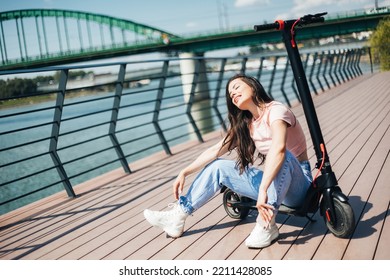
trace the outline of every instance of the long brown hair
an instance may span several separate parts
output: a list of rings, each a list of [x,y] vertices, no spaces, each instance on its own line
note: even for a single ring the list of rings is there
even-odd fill
[[[234,105],[229,93],[228,89],[231,82],[236,79],[240,79],[250,87],[253,91],[252,101],[258,106],[264,107],[265,105],[273,100],[265,91],[262,85],[256,78],[242,74],[237,74],[230,78],[226,86],[226,100],[228,111],[228,118],[230,125],[223,143],[223,146],[228,145],[229,152],[236,148],[238,156],[237,161],[237,165],[239,168],[241,174],[249,164],[253,164],[254,160],[254,155],[256,148],[254,143],[250,135],[249,126],[253,118],[252,114],[246,110],[241,110],[236,106]],[[258,155],[262,163],[266,157],[260,153]]]

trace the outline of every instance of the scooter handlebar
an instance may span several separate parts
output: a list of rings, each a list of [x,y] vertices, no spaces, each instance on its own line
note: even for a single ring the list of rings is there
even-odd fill
[[[323,16],[327,14],[326,11],[325,13],[321,13],[313,15],[310,14],[303,17],[297,20],[281,21],[279,20],[274,22],[274,23],[258,25],[254,25],[254,30],[257,31],[262,31],[274,29],[280,30],[278,29],[284,29],[284,24],[287,23],[291,23],[297,22],[299,26],[316,23],[321,23],[325,20]]]
[[[325,21],[324,17],[320,16],[322,17],[316,17],[312,18],[309,20],[302,19],[301,18],[300,25],[303,25],[315,23],[321,23]]]
[[[255,25],[254,26],[254,30],[257,31],[263,31],[273,29],[279,29],[279,23],[277,22],[269,24]]]

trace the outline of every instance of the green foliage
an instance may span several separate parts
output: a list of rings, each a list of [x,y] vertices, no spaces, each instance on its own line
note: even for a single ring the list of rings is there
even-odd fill
[[[29,79],[13,78],[15,79],[8,79],[7,81],[1,80],[0,83],[0,98],[13,98],[17,97],[26,96],[26,95],[36,93],[37,89],[37,85],[36,84],[33,80]]]
[[[59,81],[60,71],[58,71],[52,76],[38,76],[32,79],[23,78],[25,79],[17,78],[4,80],[0,80],[0,99],[8,99],[20,97],[25,97],[33,95],[38,92],[38,85],[41,83],[46,84],[53,81],[56,83]],[[87,72],[83,71],[69,71],[68,79],[71,80],[75,79],[79,77],[84,78],[89,74],[94,73],[91,71]]]
[[[82,70],[76,71],[73,70],[68,72],[68,78],[69,80],[73,80],[77,78],[85,78],[88,74],[93,73],[92,71],[86,72]],[[54,74],[53,79],[58,82],[61,74],[61,72],[59,71]]]
[[[386,71],[390,70],[390,17],[387,17],[381,20],[373,34],[370,39],[370,43],[374,56],[375,57],[379,58],[380,64],[382,70]]]

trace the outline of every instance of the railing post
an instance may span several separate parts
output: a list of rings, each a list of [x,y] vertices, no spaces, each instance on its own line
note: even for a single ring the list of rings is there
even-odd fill
[[[246,70],[246,64],[248,59],[247,57],[243,57],[241,64],[241,70],[240,70],[242,74],[245,74]]]
[[[344,74],[346,77],[347,81],[351,80],[350,79],[350,78],[347,71],[347,65],[349,57],[349,50],[346,50],[345,53],[345,58],[343,66],[343,70]]]
[[[354,64],[354,67],[356,71],[358,76],[364,74],[361,71],[361,70],[358,65],[359,65],[359,64],[361,57],[362,53],[362,49],[358,49],[357,51],[357,55],[356,60]]]
[[[325,57],[325,62],[324,69],[322,73],[323,78],[328,88],[329,89],[330,89],[330,85],[326,76],[327,72],[326,73],[329,62],[329,53],[325,53],[324,51],[323,56],[323,60]]]
[[[323,51],[319,56],[320,62],[318,68],[317,67],[316,80],[318,81],[318,85],[319,84],[322,91],[323,93],[324,89],[324,88],[321,82],[320,78],[320,74],[323,62]]]
[[[265,57],[261,57],[260,60],[260,62],[259,67],[257,75],[257,79],[260,81],[262,73],[263,67],[263,63],[265,59]]]
[[[350,79],[352,79],[354,76],[351,71],[350,67],[351,65],[351,61],[353,57],[353,52],[352,50],[348,50],[347,52],[347,56],[346,67],[345,66],[346,72],[347,72]]]
[[[336,61],[334,65],[335,65],[334,69],[334,73],[337,80],[339,86],[341,83],[341,81],[339,77],[337,72],[337,68],[339,64],[338,65],[340,58],[340,50],[337,50],[337,52],[335,52],[336,57]]]
[[[172,153],[163,133],[163,132],[159,124],[159,116],[165,85],[166,78],[168,73],[169,60],[165,60],[163,65],[162,72],[162,76],[160,79],[155,107],[154,113],[153,116],[153,120],[152,122],[155,128],[161,143],[167,155],[172,155]]]
[[[357,77],[360,75],[360,74],[357,68],[356,67],[357,62],[359,57],[359,49],[354,49],[354,58],[353,58],[351,67],[353,72],[356,78]]]
[[[339,63],[339,73],[343,81],[344,84],[346,81],[346,77],[344,78],[345,73],[343,73],[343,62],[345,55],[345,51],[344,49],[341,53],[341,59]]]
[[[352,62],[352,70],[356,78],[357,77],[360,75],[360,74],[356,66],[357,62],[359,58],[359,53],[360,53],[359,49],[354,49],[354,58]]]
[[[334,51],[330,51],[329,54],[330,59],[329,76],[333,84],[333,86],[337,86],[337,85],[333,77],[332,72],[334,64],[334,59],[335,55]]]
[[[58,90],[55,109],[54,113],[52,129],[49,147],[49,152],[52,160],[61,179],[65,189],[69,197],[77,197],[74,191],[68,176],[64,168],[60,158],[57,151],[59,134],[62,115],[65,97],[67,80],[68,80],[68,69],[64,69],[60,71],[60,76]]]
[[[273,84],[276,71],[277,63],[279,58],[277,55],[275,58],[273,69],[271,74],[269,87],[268,90],[268,94],[272,97],[273,97],[272,92],[272,88]]]
[[[358,74],[354,66],[355,64],[355,62],[357,58],[357,53],[358,53],[356,49],[352,49],[351,52],[352,50],[352,56],[350,62],[350,67],[349,65],[350,70],[352,73],[353,77],[357,78]]]
[[[115,150],[117,154],[119,160],[123,168],[126,173],[131,173],[130,168],[122,149],[116,136],[116,124],[118,119],[118,115],[120,107],[121,95],[122,97],[124,79],[126,71],[126,64],[121,64],[118,75],[118,79],[116,85],[115,93],[112,111],[109,129],[109,133],[108,134]]]
[[[218,107],[219,94],[221,89],[222,82],[224,74],[224,71],[227,60],[226,58],[223,58],[221,62],[221,65],[218,77],[215,94],[215,98],[214,98],[212,107],[213,107],[216,112],[218,119],[224,131],[226,132],[227,130],[225,123],[219,110]]]
[[[369,46],[368,51],[369,57],[371,69],[371,73],[373,73],[373,63],[372,58],[371,49]],[[360,70],[360,65],[359,68]]]
[[[358,59],[357,57],[356,65],[355,66],[358,72],[359,73],[361,73],[358,75],[363,75],[363,73],[360,67],[360,62],[362,55],[363,49],[359,49],[358,54]],[[371,67],[371,74],[373,70],[372,69],[372,64]]]

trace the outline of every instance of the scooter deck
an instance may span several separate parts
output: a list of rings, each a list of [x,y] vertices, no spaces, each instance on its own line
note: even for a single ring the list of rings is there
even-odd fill
[[[256,205],[256,201],[249,199],[247,199],[249,200],[244,202],[242,201],[234,201],[228,200],[227,202],[228,206],[233,207],[242,208],[246,208],[254,210],[257,210]],[[305,214],[302,214],[299,210],[299,208],[293,208],[283,204],[279,207],[278,212],[290,215],[297,215],[301,216],[301,215],[305,216]]]
[[[290,215],[295,215],[299,214],[298,208],[294,208],[287,206],[283,204],[279,207],[278,212],[284,213]]]

